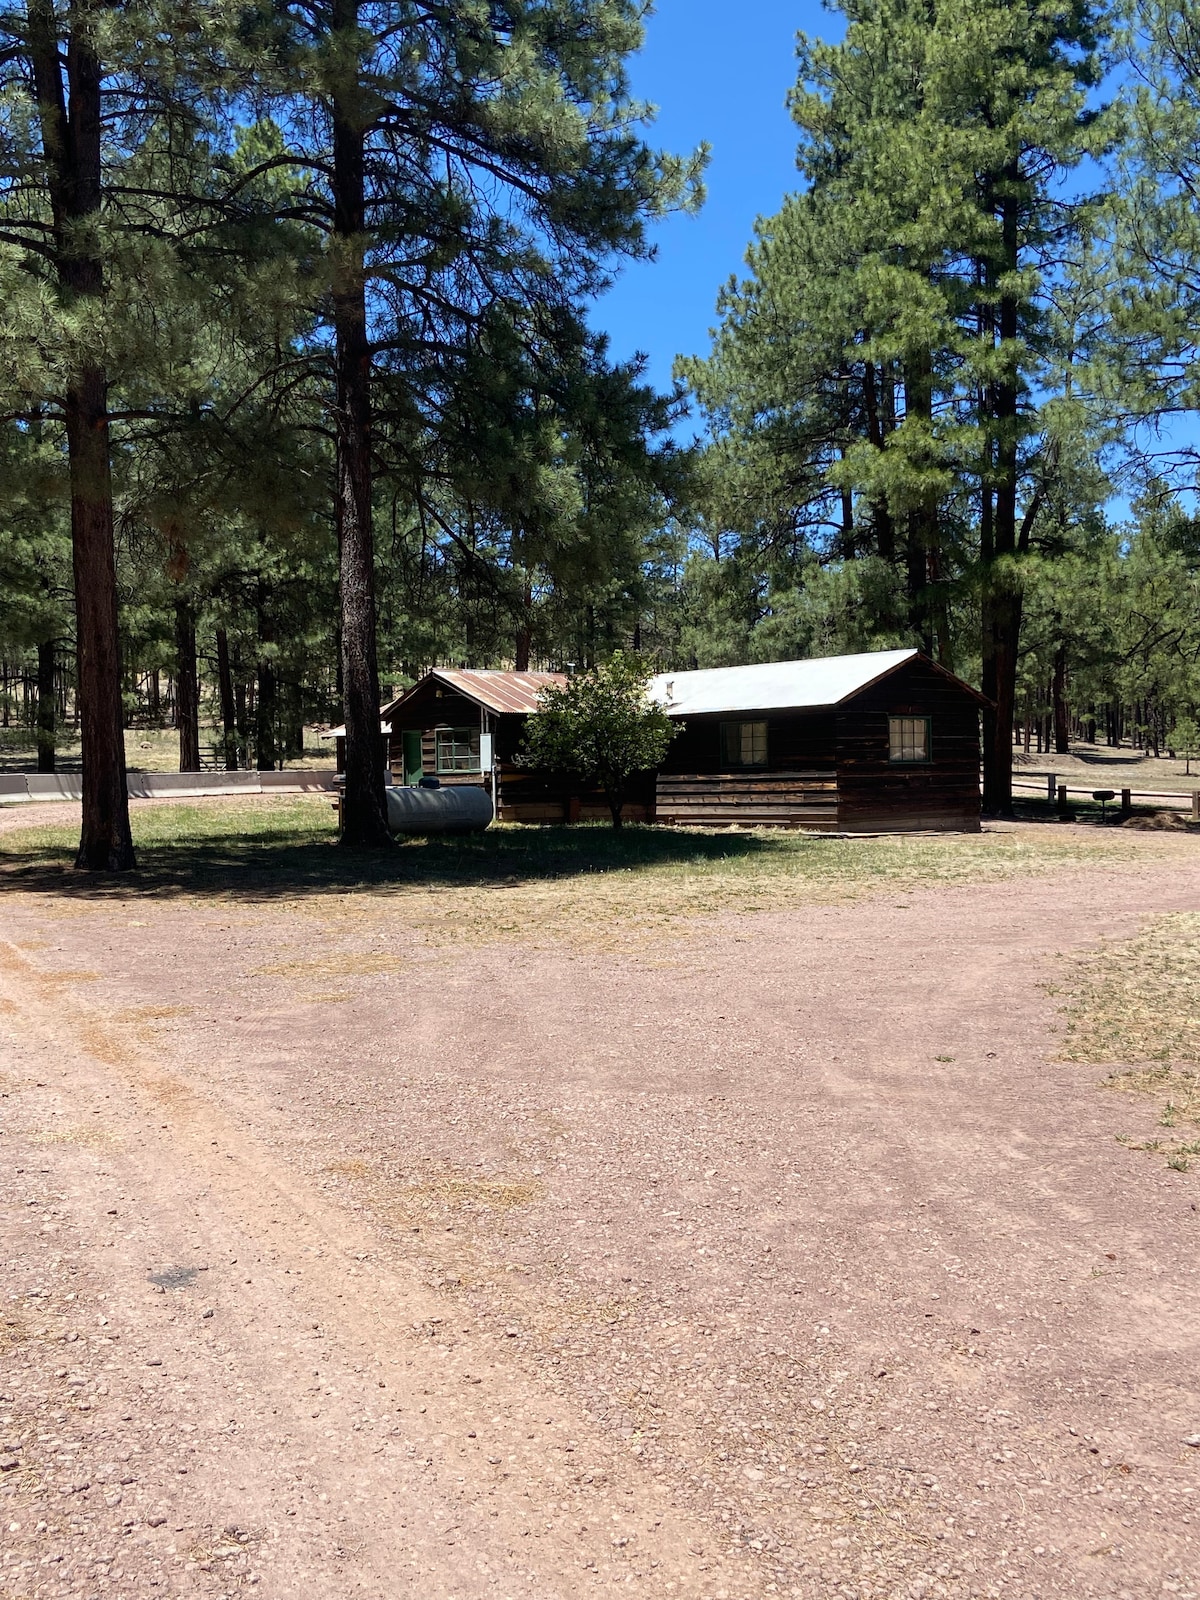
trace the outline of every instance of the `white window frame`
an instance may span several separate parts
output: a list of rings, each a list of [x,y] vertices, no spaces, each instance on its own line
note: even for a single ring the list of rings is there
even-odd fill
[[[482,771],[480,746],[481,738],[479,727],[446,727],[434,729],[435,749],[435,771],[438,776],[447,775],[478,774]],[[452,754],[446,762],[443,758],[443,742],[451,746]]]

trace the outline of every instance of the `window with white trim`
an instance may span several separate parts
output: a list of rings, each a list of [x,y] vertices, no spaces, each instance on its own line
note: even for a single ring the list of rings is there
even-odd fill
[[[767,765],[767,721],[747,721],[743,722],[725,722],[721,724],[722,759],[725,765],[732,767],[759,767]]]
[[[442,728],[435,730],[436,770],[438,774],[475,773],[481,771],[480,754],[480,729],[476,728]]]
[[[889,720],[889,758],[891,762],[901,764],[923,763],[931,761],[931,738],[930,721],[929,717],[891,716]]]

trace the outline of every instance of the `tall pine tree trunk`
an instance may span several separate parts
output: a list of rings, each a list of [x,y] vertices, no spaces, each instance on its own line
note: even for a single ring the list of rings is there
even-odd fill
[[[991,388],[990,431],[994,440],[994,491],[990,556],[984,555],[982,578],[982,645],[984,665],[984,691],[994,702],[994,709],[985,715],[983,810],[1000,816],[1013,814],[1012,768],[1017,668],[1023,601],[1017,568],[1017,499],[1019,471],[1018,303],[1014,292],[1003,292],[998,296],[999,376]],[[1015,194],[1021,178],[1015,164],[1003,173],[1006,192],[999,205],[1003,258],[996,278],[1013,282],[1018,269],[1018,204]]]
[[[1056,650],[1052,683],[1055,754],[1068,754],[1070,749],[1068,707],[1066,695],[1067,675],[1067,653],[1065,644],[1060,644]]]
[[[267,603],[266,586],[260,578],[257,589],[257,630],[259,645],[259,657],[257,669],[257,693],[255,697],[255,764],[258,771],[273,771],[276,765],[276,720],[277,682],[273,655],[268,647],[274,643],[274,629]]]
[[[887,438],[884,417],[886,393],[883,375],[873,363],[867,361],[864,365],[863,398],[868,440],[876,450],[882,451],[886,446]],[[871,511],[876,554],[889,565],[895,560],[895,531],[892,517],[885,500],[881,498],[872,504]]]
[[[237,717],[227,631],[223,628],[216,628],[216,637],[218,688],[223,732],[223,749],[225,769],[229,771],[237,770],[239,766]]]
[[[360,112],[354,35],[358,25],[359,0],[332,0],[333,30],[344,42],[343,72],[356,71],[354,84],[343,81],[333,93],[334,311],[336,381],[337,519],[340,556],[340,603],[345,742],[345,785],[342,807],[342,843],[354,847],[382,847],[393,842],[387,826],[383,742],[381,733],[372,512],[370,353],[367,320],[364,252],[365,208],[365,141]]]
[[[82,751],[82,827],[76,867],[92,870],[128,870],[135,862],[129,819],[124,744],[106,371],[100,361],[84,357],[67,377],[63,406],[68,455],[77,642],[77,685]],[[104,291],[101,256],[94,232],[101,206],[101,69],[92,45],[98,18],[86,3],[71,8],[68,38],[60,40],[53,0],[28,0],[29,43],[53,224],[58,284],[66,302],[80,305],[101,300]],[[64,58],[69,88],[69,110],[61,69]]]
[[[200,772],[199,715],[195,615],[190,601],[180,597],[175,603],[175,635],[177,659],[176,689],[177,701],[176,709],[179,738],[179,772]]]
[[[530,670],[532,646],[532,628],[533,608],[532,585],[526,581],[523,594],[521,614],[514,641],[514,667],[517,672],[526,672]]]
[[[56,763],[56,712],[55,679],[56,657],[55,641],[47,640],[38,643],[37,697],[37,771],[42,774],[54,774]]]
[[[250,719],[248,703],[248,685],[240,674],[234,683],[234,695],[235,715],[239,750],[244,753],[247,763],[250,740]]]
[[[933,621],[930,609],[928,591],[930,558],[938,543],[938,512],[936,499],[926,491],[906,516],[906,586],[910,627],[920,640],[922,651],[932,659],[934,652]],[[932,366],[928,349],[910,356],[905,369],[906,420],[919,425],[927,441],[931,442],[933,421]],[[931,465],[927,443],[910,462],[919,470],[928,470]]]

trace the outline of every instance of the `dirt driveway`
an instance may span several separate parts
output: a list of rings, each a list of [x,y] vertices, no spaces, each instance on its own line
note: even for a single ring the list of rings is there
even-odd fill
[[[1134,931],[1147,914],[1197,907],[1193,842],[1134,866],[1054,869],[1034,880],[878,893],[853,903],[731,917],[626,950],[533,950],[511,940],[453,949],[417,937],[394,899],[330,895],[298,900],[77,899],[17,891],[0,902],[0,1179],[4,1276],[0,1294],[0,1595],[422,1597],[614,1595],[711,1597],[1142,1596],[1200,1594],[1200,1420],[1200,1179],[1114,1142],[1153,1114],[1096,1087],[1100,1072],[1055,1061],[1057,953]]]

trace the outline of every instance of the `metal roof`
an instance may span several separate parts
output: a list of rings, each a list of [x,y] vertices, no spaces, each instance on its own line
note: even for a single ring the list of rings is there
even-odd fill
[[[346,737],[346,728],[344,724],[327,729],[317,735],[322,739],[337,739]],[[381,733],[390,734],[391,726],[387,720],[381,720]]]
[[[851,655],[659,674],[648,681],[647,694],[673,716],[828,707],[841,703],[918,656],[919,652],[912,648]],[[463,669],[433,669],[382,709],[384,731],[388,731],[388,720],[433,679],[496,713],[535,714],[541,693],[546,687],[566,685],[567,676],[559,673]],[[979,701],[984,698],[964,683],[962,689]],[[329,730],[323,737],[344,736],[344,728]],[[934,663],[929,663],[938,672],[961,683]]]
[[[648,695],[672,716],[836,706],[918,655],[914,648],[831,657],[659,674],[648,684]]]
[[[394,714],[432,678],[492,711],[498,713],[532,713],[538,711],[540,694],[546,687],[561,687],[568,681],[564,674],[546,672],[470,669],[434,669],[382,710],[385,717]]]

